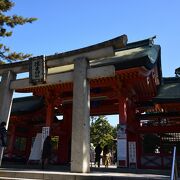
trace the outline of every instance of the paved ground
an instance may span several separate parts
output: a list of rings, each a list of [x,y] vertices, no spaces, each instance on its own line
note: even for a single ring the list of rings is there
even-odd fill
[[[84,174],[80,173],[61,172],[53,171],[47,171],[27,170],[17,170],[1,169],[0,172],[0,177],[5,179],[12,178],[18,179],[18,178],[34,179],[38,180],[42,179],[53,180],[63,180],[67,179],[74,180],[91,180],[89,179],[96,180],[98,179],[103,180],[114,180],[121,179],[125,180],[129,179],[142,180],[146,179],[159,180],[166,180],[170,178],[170,177],[166,175],[162,175],[149,173],[143,173],[139,174],[135,173],[125,173],[105,172],[93,172]]]
[[[71,173],[70,171],[70,167],[68,166],[58,166],[50,165],[44,170],[41,169],[40,165],[36,164],[37,165],[30,165],[14,164],[10,163],[8,164],[3,164],[1,168],[0,169],[0,179],[8,180],[12,179],[13,180],[43,180],[41,179],[48,180],[80,180],[112,180],[116,180],[121,179],[125,180],[129,179],[140,180],[146,179],[159,180],[165,180],[170,179],[170,175],[169,177],[170,171],[146,170],[132,169],[116,168],[116,166],[110,166],[109,168],[105,168],[104,166],[99,167],[101,168],[91,167],[91,172],[89,173]]]

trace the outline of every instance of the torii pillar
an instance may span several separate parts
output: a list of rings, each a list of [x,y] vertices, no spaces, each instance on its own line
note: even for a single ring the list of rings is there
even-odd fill
[[[90,168],[89,164],[90,160],[90,125],[89,121],[90,109],[90,94],[89,81],[87,78],[87,69],[89,65],[89,63],[87,59],[82,57],[83,58],[76,58],[74,61],[74,67],[73,88],[73,105],[72,126],[72,133],[71,154],[71,172],[79,172],[83,173],[90,172]]]
[[[6,71],[8,72],[3,73],[0,85],[0,122],[6,122],[6,128],[8,128],[9,120],[12,104],[13,90],[10,89],[10,85],[11,81],[16,79],[16,74],[11,71]],[[3,152],[4,148],[0,148],[0,167],[2,162]]]

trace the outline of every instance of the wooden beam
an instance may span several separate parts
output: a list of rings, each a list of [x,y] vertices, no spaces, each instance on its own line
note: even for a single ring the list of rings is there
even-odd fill
[[[34,85],[30,83],[29,82],[29,78],[24,79],[20,79],[11,82],[10,89],[15,89],[13,90],[28,88],[39,87],[56,84],[62,83],[66,83],[74,81],[73,80],[73,71],[69,72],[56,74],[51,74],[47,76],[47,80],[45,84]],[[88,69],[87,76],[88,79],[94,79],[98,78],[107,77],[115,76],[115,67],[113,66],[103,66],[105,67],[94,68]]]
[[[148,119],[152,120],[150,119],[165,118],[176,118],[180,117],[180,112],[178,111],[174,111],[170,112],[171,111],[167,112],[158,112],[146,114],[140,114],[135,116],[140,120],[146,120]]]
[[[136,130],[137,133],[153,133],[151,132],[156,133],[171,133],[169,132],[173,133],[171,132],[175,133],[178,132],[179,134],[180,125],[173,125],[169,126],[155,126],[147,127],[149,126],[145,127],[140,127],[137,129]]]

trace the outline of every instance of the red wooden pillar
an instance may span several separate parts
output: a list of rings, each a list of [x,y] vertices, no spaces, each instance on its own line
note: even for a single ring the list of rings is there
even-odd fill
[[[127,121],[127,98],[125,96],[121,96],[120,98],[119,96],[119,124],[121,124],[126,125]]]
[[[119,123],[121,130],[119,134],[120,134],[118,138],[119,146],[122,148],[124,148],[124,153],[126,149],[126,154],[124,154],[124,158],[126,160],[119,161],[119,167],[128,166],[136,168],[139,156],[138,151],[139,153],[138,146],[138,135],[136,130],[138,126],[138,122],[136,121],[135,112],[135,106],[134,104],[128,97],[124,96],[122,98],[122,95],[119,99]],[[121,152],[119,152],[119,156],[121,156]],[[122,133],[124,130],[124,134]],[[124,159],[123,158],[119,158],[122,159]]]
[[[66,164],[70,162],[71,148],[71,137],[72,121],[72,108],[65,108],[63,112],[63,121],[61,127],[62,132],[59,137],[60,142],[59,145],[59,162],[62,164],[66,163]]]
[[[51,126],[53,122],[54,116],[54,105],[57,98],[54,91],[46,91],[45,97],[46,107],[46,118],[45,125],[46,127],[50,127],[51,130]]]
[[[36,135],[34,135],[35,133],[34,134],[33,124],[29,125],[28,123],[28,133],[26,137],[27,139],[26,148],[25,152],[26,150],[26,159],[28,162],[30,154],[31,153],[32,141],[32,137]]]
[[[46,122],[45,123],[46,127],[51,127],[54,117],[54,107],[53,102],[49,101],[51,102],[47,102],[46,111]]]
[[[68,112],[69,111],[65,110],[63,112],[63,122],[61,124],[61,132],[59,136],[59,160],[60,163],[63,164],[66,162],[67,162],[68,151],[67,150],[67,133],[66,128],[67,124],[66,124],[68,120]]]
[[[142,139],[139,133],[137,135],[137,168],[141,168],[141,163],[142,149],[142,142],[143,144]]]
[[[71,141],[72,127],[72,107],[67,109],[69,110],[65,113],[67,113],[66,130],[67,134],[66,141],[66,145],[67,151],[66,154],[67,152],[67,157],[66,161],[67,160],[66,162],[70,163],[71,159]]]
[[[127,104],[127,133],[128,151],[128,164],[130,168],[136,168],[139,161],[139,156],[138,151],[139,153],[138,146],[139,148],[138,137],[138,132],[136,131],[138,127],[138,121],[136,121],[135,112],[135,106],[134,104],[130,99]]]
[[[120,96],[119,99],[119,122],[117,136],[117,166],[120,167],[127,167],[127,136],[126,132],[127,120],[127,101],[128,99],[124,96]]]

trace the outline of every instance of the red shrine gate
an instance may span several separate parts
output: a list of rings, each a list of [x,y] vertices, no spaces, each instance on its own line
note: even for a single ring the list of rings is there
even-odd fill
[[[168,103],[165,94],[171,95],[167,92],[164,92],[165,87],[171,83],[175,83],[174,89],[179,87],[179,77],[171,82],[163,80],[161,73],[160,46],[153,44],[151,39],[141,41],[119,46],[110,43],[110,47],[113,47],[114,54],[107,58],[106,56],[90,60],[90,67],[95,68],[106,66],[113,65],[115,69],[115,75],[110,77],[109,76],[103,77],[100,74],[93,78],[89,74],[90,92],[90,115],[100,115],[119,114],[119,119],[120,127],[125,127],[125,139],[126,144],[121,146],[126,146],[127,150],[126,156],[118,162],[120,166],[131,166],[141,168],[168,168],[171,157],[172,145],[179,145],[179,136],[178,129],[180,126],[178,122],[180,116],[179,101],[174,101],[173,97],[169,97]],[[34,97],[23,98],[14,100],[10,120],[8,132],[9,136],[9,144],[6,153],[7,158],[22,157],[27,161],[29,156],[33,140],[37,133],[42,131],[42,127],[46,126],[50,126],[50,133],[53,138],[54,144],[54,163],[65,164],[71,162],[72,134],[73,100],[73,83],[63,79],[67,79],[67,73],[63,78],[59,76],[55,83],[31,85],[27,85],[27,81],[21,80],[12,81],[11,88],[19,92],[33,92]],[[51,65],[51,59],[65,58],[70,56],[77,57],[79,53],[84,53],[84,50],[76,50],[78,51],[46,57]],[[73,68],[67,65],[61,67],[60,72],[68,72]],[[59,121],[56,119],[58,115],[63,115],[63,120]],[[50,78],[57,78],[56,74],[52,74]],[[152,146],[148,146],[152,141],[156,141]],[[135,156],[137,160],[133,161],[131,156]],[[160,85],[160,90],[157,89]],[[163,85],[160,84],[164,81]],[[130,162],[132,159],[132,165]]]

